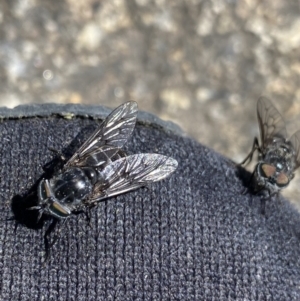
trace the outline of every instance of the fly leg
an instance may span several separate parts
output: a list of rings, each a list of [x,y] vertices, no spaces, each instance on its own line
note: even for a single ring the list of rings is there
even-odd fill
[[[250,152],[247,156],[239,165],[243,165],[248,161],[249,161],[246,165],[250,163],[252,160],[254,152],[255,152],[257,149],[260,153],[261,151],[257,137],[255,137],[253,143],[252,148]]]
[[[45,173],[51,175],[58,171],[63,167],[66,162],[66,159],[64,155],[59,151],[53,148],[49,148],[50,151],[55,154],[55,156],[51,161],[47,163],[42,167]]]
[[[44,239],[45,253],[45,262],[48,261],[50,253],[50,249],[51,247],[49,242],[49,238],[50,234],[54,231],[56,224],[57,226],[58,220],[55,219],[54,218],[48,227],[44,235]]]
[[[276,199],[279,199],[279,193],[280,192],[276,191],[270,194],[269,195],[269,196],[261,198],[261,214],[264,215],[265,215],[265,211],[266,201],[267,201],[271,200],[273,196],[276,196]]]
[[[280,196],[279,191],[277,191],[273,192],[270,196],[270,200],[274,195],[276,199],[277,208],[279,211],[279,209],[282,204],[282,202]]]
[[[261,201],[261,214],[264,215],[265,215],[266,201],[269,199],[267,198],[262,198]]]
[[[66,158],[65,157],[61,152],[56,149],[49,147],[48,149],[56,155],[58,159],[64,163],[66,162]]]
[[[50,250],[58,240],[60,238],[61,234],[61,232],[66,221],[66,219],[64,219],[57,229],[53,239],[51,243],[49,238],[52,233],[55,229],[59,221],[57,219],[53,219],[46,231],[44,235],[45,254],[45,261],[46,263],[49,259],[50,254]]]
[[[249,180],[247,186],[245,187],[241,190],[241,194],[245,195],[246,194],[250,191],[250,188],[249,188],[252,184],[252,183],[254,176],[255,170],[251,175]]]
[[[86,208],[86,210],[80,210],[71,212],[76,215],[80,214],[84,214],[86,218],[86,220],[89,226],[91,227],[91,211],[90,213],[91,207],[87,207],[89,208]]]
[[[16,234],[18,226],[19,226],[19,223],[14,216],[12,216],[10,217],[5,219],[1,219],[0,221],[2,222],[3,221],[12,221],[16,222],[14,224],[14,234]]]

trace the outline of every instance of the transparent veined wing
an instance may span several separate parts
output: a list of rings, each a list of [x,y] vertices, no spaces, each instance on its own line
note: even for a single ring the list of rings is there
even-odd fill
[[[291,144],[292,144],[295,155],[295,159],[296,163],[295,169],[299,167],[300,165],[300,130],[298,130],[298,131],[294,133],[290,139]]]
[[[116,195],[124,193],[149,184],[155,182],[159,181],[165,178],[175,171],[178,165],[177,161],[172,158],[158,154],[138,154],[132,155],[117,160],[105,166],[103,170],[100,173],[99,181],[95,185],[93,196],[86,203],[92,204],[103,199]]]
[[[259,124],[261,139],[262,148],[264,149],[269,143],[273,141],[274,138],[279,138],[286,139],[287,135],[285,123],[281,115],[273,105],[270,100],[264,97],[260,97],[257,104],[257,115]]]
[[[107,162],[111,158],[121,149],[131,135],[135,127],[138,110],[137,102],[129,101],[113,110],[96,130],[74,154],[68,162],[66,163],[65,168],[72,166],[100,166]]]

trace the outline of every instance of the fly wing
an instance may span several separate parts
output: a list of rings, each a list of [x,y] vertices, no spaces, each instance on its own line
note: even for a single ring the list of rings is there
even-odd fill
[[[77,166],[100,166],[105,163],[117,153],[123,146],[131,135],[135,126],[138,111],[137,102],[130,101],[118,107],[109,114],[99,127],[85,142],[74,154],[64,167]]]
[[[285,123],[279,112],[277,110],[273,105],[270,100],[264,97],[260,97],[258,101],[257,106],[257,115],[259,124],[260,132],[262,147],[263,149],[276,138],[286,139],[287,135]]]
[[[133,190],[151,183],[159,181],[165,178],[175,171],[178,165],[177,161],[172,158],[157,154],[136,154],[119,159],[107,165],[100,173],[99,180],[95,185],[93,197],[87,201],[88,204],[92,204],[103,199],[116,195],[118,195]]]
[[[300,130],[299,130],[295,133],[294,133],[290,139],[290,141],[292,145],[295,156],[295,169],[299,167],[300,165]]]

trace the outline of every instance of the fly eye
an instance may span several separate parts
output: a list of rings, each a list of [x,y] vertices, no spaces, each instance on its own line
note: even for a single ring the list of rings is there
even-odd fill
[[[261,164],[260,167],[260,171],[264,177],[268,178],[272,177],[275,173],[276,171],[276,167],[272,165],[266,164]]]
[[[289,184],[289,179],[286,174],[282,173],[281,173],[277,176],[276,180],[276,184],[280,187],[283,187]]]
[[[63,218],[66,217],[72,213],[65,207],[58,202],[53,202],[49,208],[53,215],[59,217]]]

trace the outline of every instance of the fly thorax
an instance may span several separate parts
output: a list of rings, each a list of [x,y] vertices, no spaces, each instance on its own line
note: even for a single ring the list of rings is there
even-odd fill
[[[51,182],[51,187],[54,195],[56,199],[60,201],[60,203],[65,204],[70,204],[74,205],[78,204],[88,196],[92,191],[93,186],[91,179],[93,179],[92,173],[87,175],[86,171],[81,168],[74,168],[69,169],[55,178]]]
[[[83,167],[82,169],[85,174],[90,181],[93,186],[98,180],[98,173],[95,168],[89,167]]]

